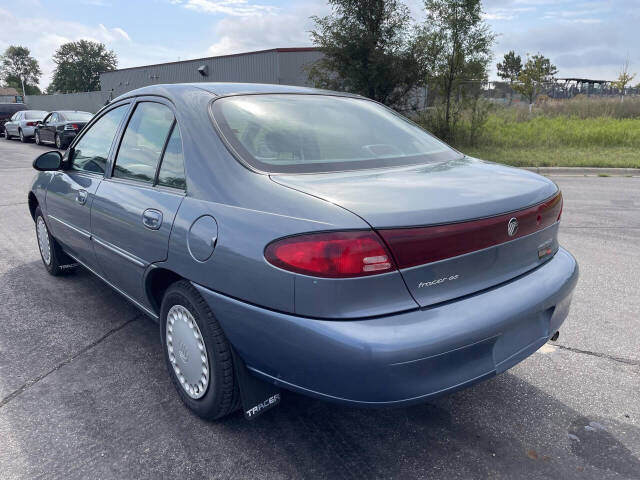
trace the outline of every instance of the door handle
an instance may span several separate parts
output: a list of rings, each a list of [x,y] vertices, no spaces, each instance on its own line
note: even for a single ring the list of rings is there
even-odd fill
[[[76,197],[76,201],[82,205],[84,205],[86,203],[87,197],[87,191],[83,189],[81,189],[77,191]]]
[[[144,226],[148,228],[153,230],[157,230],[161,227],[163,218],[162,212],[155,209],[147,209],[143,212],[142,219]]]

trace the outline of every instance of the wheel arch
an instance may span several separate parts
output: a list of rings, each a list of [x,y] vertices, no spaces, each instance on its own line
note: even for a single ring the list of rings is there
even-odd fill
[[[156,313],[160,314],[160,308],[164,294],[170,285],[180,280],[185,280],[182,276],[169,269],[162,267],[154,267],[150,269],[145,278],[145,290],[148,301]]]
[[[38,199],[37,198],[35,194],[31,191],[30,191],[28,195],[28,205],[29,209],[32,219],[36,220],[35,219],[35,213],[36,209],[39,205]]]

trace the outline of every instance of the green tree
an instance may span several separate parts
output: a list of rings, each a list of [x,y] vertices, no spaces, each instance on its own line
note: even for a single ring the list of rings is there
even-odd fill
[[[445,140],[454,141],[455,129],[467,92],[477,101],[480,91],[479,86],[486,82],[488,66],[492,56],[491,51],[495,36],[482,18],[481,0],[425,0],[426,18],[419,35],[421,50],[421,64],[429,83],[437,87],[442,103],[442,121],[438,122],[438,129],[434,133]]]
[[[522,60],[520,56],[515,54],[516,53],[512,50],[505,54],[502,61],[497,64],[497,75],[504,80],[508,81],[511,91],[509,102],[510,106],[513,99],[513,86],[522,70]]]
[[[518,77],[518,81],[514,86],[515,90],[525,96],[529,101],[529,111],[531,111],[536,98],[540,91],[544,83],[552,81],[557,72],[556,66],[552,64],[549,59],[539,53],[529,58]]]
[[[56,65],[51,83],[48,88],[48,93],[63,92],[83,92],[100,90],[100,73],[116,69],[117,63],[116,54],[101,43],[84,40],[75,42],[71,42],[61,45],[53,56],[53,60]]]
[[[323,58],[309,68],[309,77],[317,87],[346,91],[363,95],[392,107],[401,107],[406,102],[407,94],[422,80],[416,59],[413,29],[408,8],[398,0],[328,0],[333,10],[330,15],[323,17],[312,17],[316,27],[310,32],[313,43],[323,52]]]
[[[42,74],[37,60],[30,56],[30,50],[25,47],[12,45],[8,47],[0,58],[0,77],[7,86],[15,88],[25,94],[32,94],[40,92],[37,85]]]

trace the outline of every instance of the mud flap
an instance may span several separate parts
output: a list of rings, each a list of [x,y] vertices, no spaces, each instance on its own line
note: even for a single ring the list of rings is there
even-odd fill
[[[269,410],[275,407],[280,403],[281,395],[278,387],[261,380],[252,374],[247,368],[244,362],[236,352],[234,348],[232,351],[234,369],[239,387],[242,407],[246,420],[252,420]]]

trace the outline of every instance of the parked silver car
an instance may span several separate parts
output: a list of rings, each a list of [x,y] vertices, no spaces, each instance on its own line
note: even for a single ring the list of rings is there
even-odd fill
[[[6,122],[4,126],[5,130],[5,137],[8,141],[12,137],[19,137],[22,142],[26,142],[30,138],[34,136],[35,129],[36,125],[44,119],[48,112],[37,110],[24,110],[15,113],[10,120]]]

